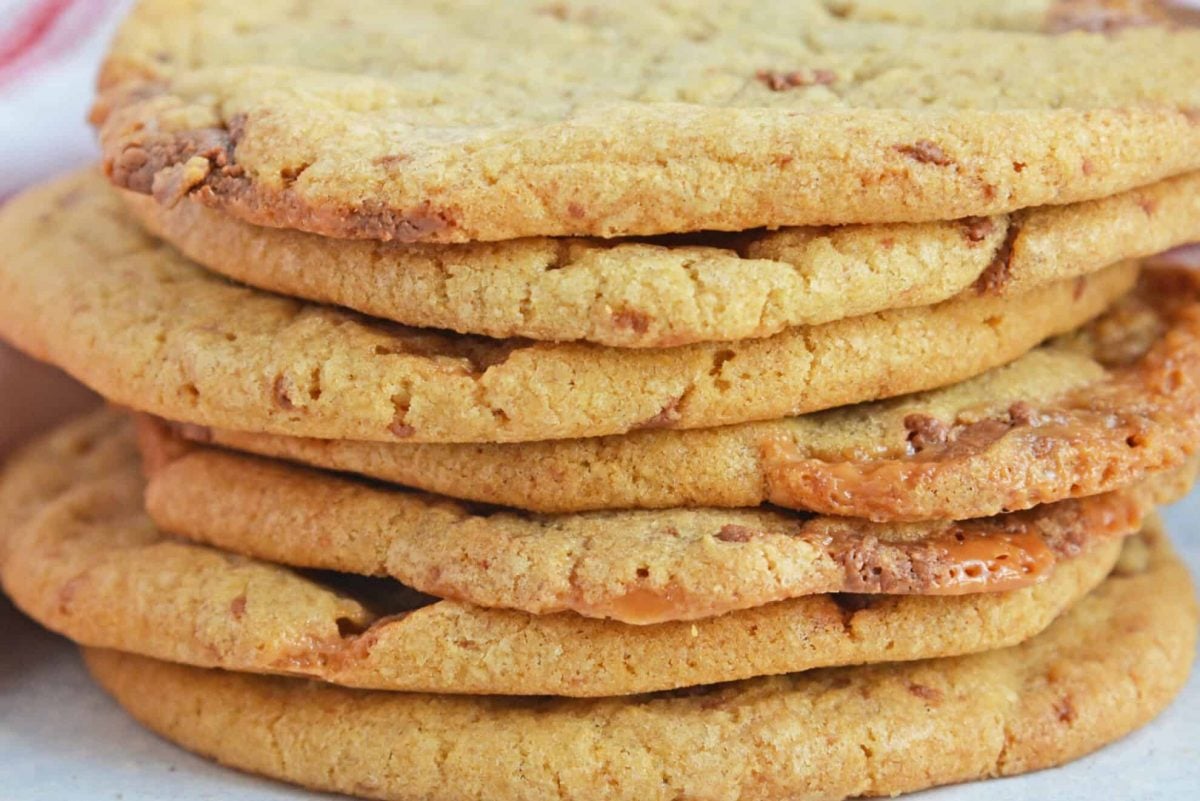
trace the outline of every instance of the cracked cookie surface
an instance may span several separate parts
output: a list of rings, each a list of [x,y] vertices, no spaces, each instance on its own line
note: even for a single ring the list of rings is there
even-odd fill
[[[53,362],[115,402],[182,422],[293,435],[380,441],[523,441],[600,435],[646,428],[690,428],[777,417],[950,384],[1015,358],[1048,336],[1068,331],[1099,313],[1133,284],[1138,266],[1129,262],[1012,297],[979,296],[789,330],[767,339],[655,349],[617,349],[584,344],[494,340],[400,326],[349,312],[241,287],[198,267],[139,229],[113,190],[95,173],[83,171],[31,191],[7,204],[0,215],[0,334],[38,358]]]
[[[180,435],[199,441],[363,475],[456,497],[542,512],[690,506],[750,507],[766,502],[785,507],[880,520],[918,520],[980,517],[1117,488],[1178,464],[1195,452],[1200,436],[1200,285],[1195,272],[1162,265],[1146,268],[1139,288],[1093,322],[974,379],[930,392],[791,418],[691,431],[647,431],[612,437],[513,444],[383,444],[284,437],[191,426],[175,426]]]
[[[286,295],[337,305],[405,324],[489,336],[590,342],[619,347],[658,347],[769,336],[794,326],[820,324],[888,309],[930,305],[960,294],[1016,295],[1053,281],[1083,275],[1121,260],[1147,256],[1200,238],[1200,173],[1181,176],[1100,200],[1022,210],[1012,214],[932,223],[795,228],[609,241],[577,238],[535,238],[493,243],[428,245],[336,240],[302,232],[254,226],[192,201],[165,208],[148,197],[126,192],[125,200],[140,221],[194,260],[237,281]]]
[[[439,4],[403,9],[383,0],[353,4],[267,0],[255,4],[145,0],[124,24],[104,68],[96,111],[108,172],[116,183],[173,204],[187,195],[255,223],[342,237],[446,242],[507,239],[532,235],[633,235],[770,226],[949,219],[1101,197],[1200,167],[1200,33],[1144,14],[1125,14],[1095,25],[1092,14],[1056,16],[1057,3],[1042,3],[1042,23],[952,13],[953,2],[910,7],[906,24],[857,18],[834,2],[575,3]]]

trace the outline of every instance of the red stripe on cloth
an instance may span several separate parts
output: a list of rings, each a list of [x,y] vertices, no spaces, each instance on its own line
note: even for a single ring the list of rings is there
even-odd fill
[[[6,33],[0,35],[0,70],[9,69],[21,58],[47,36],[60,16],[73,4],[73,0],[41,0],[28,6]]]
[[[113,7],[109,0],[36,0],[24,8],[12,25],[0,32],[0,87],[77,46],[102,23]]]

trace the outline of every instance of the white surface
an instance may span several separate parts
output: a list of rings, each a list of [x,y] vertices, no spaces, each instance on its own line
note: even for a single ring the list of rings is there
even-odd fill
[[[77,799],[136,801],[226,799],[256,801],[328,798],[238,774],[193,757],[140,729],[90,683],[71,644],[38,629],[0,599],[0,741],[0,799],[7,801],[67,801]],[[1139,799],[1143,801],[1185,801],[1200,798],[1200,676],[1194,675],[1185,692],[1165,714],[1147,728],[1098,753],[1063,768],[1026,776],[942,789],[909,797],[931,801],[1003,801],[1034,798],[1052,801]],[[1195,575],[1200,575],[1200,537],[1195,533],[1200,516],[1199,492],[1167,512],[1168,525],[1178,548],[1184,553]]]

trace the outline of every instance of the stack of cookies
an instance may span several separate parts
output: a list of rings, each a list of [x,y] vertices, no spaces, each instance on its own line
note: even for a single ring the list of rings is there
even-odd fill
[[[12,461],[0,483],[0,580],[27,614],[82,644],[92,674],[133,716],[169,739],[235,767],[317,788],[387,799],[818,799],[885,794],[1057,765],[1116,739],[1156,715],[1183,684],[1193,655],[1197,614],[1189,579],[1154,520],[1154,509],[1189,490],[1200,440],[1200,276],[1148,258],[1200,236],[1200,36],[1151,3],[707,2],[436,4],[142,0],[121,29],[104,69],[95,114],[105,162],[26,193],[0,212],[0,335],[102,392],[115,406],[65,426]]]

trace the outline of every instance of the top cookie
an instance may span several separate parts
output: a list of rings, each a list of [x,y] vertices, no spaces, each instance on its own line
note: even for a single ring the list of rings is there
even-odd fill
[[[108,172],[116,183],[172,203],[188,194],[251,222],[343,237],[450,242],[542,235],[629,235],[829,223],[928,221],[1097,198],[1200,166],[1200,32],[1164,25],[1143,11],[1094,17],[1088,4],[1043,3],[1022,13],[996,11],[997,5],[953,17],[953,3],[906,4],[902,23],[871,21],[834,2],[550,3],[538,0],[497,4],[308,3],[144,0],[126,22],[104,67],[95,118],[101,125]]]

